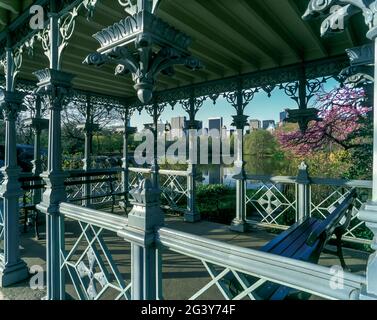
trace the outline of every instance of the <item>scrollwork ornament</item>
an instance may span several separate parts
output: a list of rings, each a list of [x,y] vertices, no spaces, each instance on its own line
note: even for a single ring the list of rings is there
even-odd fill
[[[256,88],[252,89],[246,89],[242,90],[240,89],[236,91],[232,92],[224,93],[223,96],[227,101],[229,103],[236,109],[238,115],[239,114],[243,114],[245,109],[250,102],[254,99],[255,95],[259,90]]]
[[[367,37],[373,40],[377,34],[375,29],[377,26],[377,5],[376,1],[368,0],[311,0],[303,17],[304,21],[313,18],[319,17],[324,18],[321,27],[321,35],[324,36],[344,31],[346,22],[353,16],[359,13],[362,13],[364,17],[364,21],[369,30]]]

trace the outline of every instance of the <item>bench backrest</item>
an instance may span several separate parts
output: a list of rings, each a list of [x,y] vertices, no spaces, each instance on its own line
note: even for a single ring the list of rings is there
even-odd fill
[[[316,227],[311,233],[306,243],[307,245],[312,246],[319,242],[323,243],[322,247],[328,242],[333,235],[336,229],[340,230],[344,232],[348,227],[350,223],[352,216],[352,211],[354,200],[356,196],[356,191],[354,188],[343,200],[328,217],[319,224]],[[345,223],[341,224],[342,218],[346,218]]]

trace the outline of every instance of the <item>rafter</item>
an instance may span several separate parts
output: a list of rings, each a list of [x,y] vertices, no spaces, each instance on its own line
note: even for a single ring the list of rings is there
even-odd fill
[[[253,2],[247,1],[240,1],[241,5],[261,24],[288,47],[293,55],[297,58],[302,59],[303,55],[303,48],[297,45],[297,41],[285,27],[283,22],[275,15],[273,15],[270,8],[268,8],[268,4],[264,1],[260,2],[254,1]]]
[[[250,47],[252,47],[259,51],[263,55],[274,61],[277,66],[280,62],[280,58],[276,51],[262,40],[259,34],[249,28],[245,28],[243,24],[237,21],[227,10],[221,2],[216,2],[216,4],[206,1],[201,1],[195,0],[195,3],[205,12],[207,16],[217,21],[218,25],[225,24],[227,28],[237,35],[242,38],[244,44],[246,44]],[[237,41],[234,38],[233,41]],[[217,31],[212,30],[213,32]]]
[[[175,22],[174,25],[179,25],[182,27],[179,29],[190,29],[190,35],[199,39],[203,39],[203,42],[207,44],[217,48],[231,57],[240,63],[246,65],[250,65],[256,68],[259,68],[259,61],[256,61],[249,53],[244,50],[238,50],[235,52],[233,43],[217,33],[209,32],[206,24],[194,16],[189,16],[176,4],[173,1],[171,4],[171,8],[174,9],[174,16],[166,13],[162,15],[161,11],[159,12],[161,17],[163,16],[165,20],[170,20]]]
[[[318,32],[313,29],[310,24],[311,23],[303,23],[303,26],[310,35],[313,40],[316,44],[318,48],[324,56],[329,56],[329,54],[328,50],[324,45],[320,36]],[[304,14],[297,5],[297,2],[294,0],[288,0],[287,2],[292,9],[296,14],[299,19],[301,20],[301,16]]]
[[[12,0],[4,0],[0,1],[0,8],[2,8],[11,12],[14,14],[18,14],[20,13],[22,9],[23,1],[21,0],[16,0],[18,1]]]

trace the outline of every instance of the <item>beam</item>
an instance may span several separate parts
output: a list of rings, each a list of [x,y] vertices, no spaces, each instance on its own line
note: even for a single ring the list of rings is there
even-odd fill
[[[210,94],[222,94],[228,92],[237,90],[241,84],[242,89],[260,88],[269,85],[275,86],[284,83],[296,81],[301,77],[303,65],[304,66],[307,79],[311,79],[320,78],[326,76],[331,76],[339,74],[345,67],[349,66],[349,58],[345,55],[341,55],[336,57],[304,62],[287,66],[260,71],[253,72],[241,75],[196,84],[189,86],[176,88],[165,91],[158,91],[155,95],[158,103],[169,102],[189,99],[191,96],[196,98],[206,96]],[[130,98],[125,100],[128,105],[140,106],[140,102],[134,98]]]

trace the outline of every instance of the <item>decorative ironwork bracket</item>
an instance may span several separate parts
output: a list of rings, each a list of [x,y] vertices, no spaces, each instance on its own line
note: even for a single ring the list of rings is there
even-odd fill
[[[377,35],[377,1],[373,0],[311,0],[305,13],[302,19],[307,20],[311,18],[324,17],[321,27],[321,36],[327,36],[334,33],[344,32],[346,22],[353,16],[359,13],[363,14],[365,23],[369,29],[367,36],[369,39],[374,40]]]
[[[191,56],[188,48],[191,43],[190,37],[174,28],[148,11],[143,10],[97,33],[93,36],[100,44],[98,51],[89,55],[83,63],[90,65],[101,66],[108,63],[114,63],[118,64],[115,70],[115,75],[127,75],[131,73],[135,84],[134,87],[141,102],[147,104],[152,100],[155,82],[157,77],[160,73],[170,76],[174,75],[174,66],[179,65],[183,65],[192,70],[200,69],[203,66],[199,60]],[[126,46],[132,43],[135,45],[133,49]]]
[[[142,10],[146,10],[152,12],[150,13],[154,13],[157,9],[159,4],[160,4],[160,0],[118,0],[119,3],[124,9],[128,14],[133,15]]]

